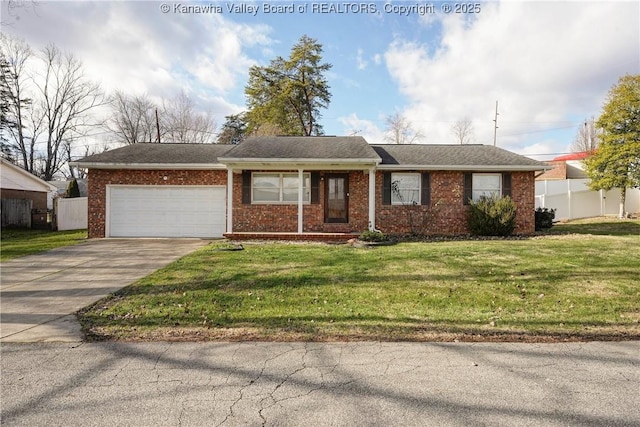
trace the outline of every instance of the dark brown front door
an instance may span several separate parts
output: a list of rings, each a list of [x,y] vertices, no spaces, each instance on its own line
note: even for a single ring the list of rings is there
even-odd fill
[[[330,223],[348,223],[348,174],[327,174],[325,177],[325,222]]]

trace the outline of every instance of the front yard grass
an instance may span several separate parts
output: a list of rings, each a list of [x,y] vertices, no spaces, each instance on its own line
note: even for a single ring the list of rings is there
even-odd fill
[[[363,248],[341,245],[246,242],[243,251],[224,251],[226,243],[218,242],[189,255],[82,311],[79,316],[88,339],[163,340],[297,340],[320,341],[345,340],[421,341],[468,340],[542,341],[640,338],[640,221],[621,220],[560,224],[544,235],[522,240],[469,240],[401,243],[393,246]]]
[[[14,258],[37,253],[64,246],[73,245],[85,240],[87,237],[87,230],[58,231],[19,229],[2,229],[0,236],[0,261],[5,261]]]

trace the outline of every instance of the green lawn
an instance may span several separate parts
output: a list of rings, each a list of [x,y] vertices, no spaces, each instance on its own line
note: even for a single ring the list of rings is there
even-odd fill
[[[10,259],[41,252],[63,246],[75,244],[85,240],[87,236],[86,230],[82,230],[62,231],[56,232],[41,230],[25,230],[3,229],[0,236],[0,260],[5,261]]]
[[[523,240],[491,240],[416,242],[370,248],[357,248],[345,245],[274,243],[244,243],[244,251],[223,251],[224,243],[216,243],[185,257],[80,313],[80,319],[89,337],[94,339],[343,340],[531,340],[640,338],[640,221],[585,221],[556,226],[546,235]]]

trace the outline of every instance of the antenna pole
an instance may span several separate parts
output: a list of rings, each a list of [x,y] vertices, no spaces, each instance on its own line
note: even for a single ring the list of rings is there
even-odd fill
[[[497,126],[498,122],[497,121],[499,113],[498,112],[498,101],[496,101],[495,113],[494,124],[494,138],[493,145],[496,146],[497,133],[498,125]]]
[[[156,121],[157,135],[157,143],[159,143],[161,142],[160,137],[160,126],[159,124],[158,111],[156,107],[155,112]]]

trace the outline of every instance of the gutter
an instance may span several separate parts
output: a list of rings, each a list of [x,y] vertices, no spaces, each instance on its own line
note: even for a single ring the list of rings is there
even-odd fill
[[[69,162],[69,165],[81,168],[90,169],[106,169],[149,170],[226,170],[226,166],[219,163],[207,163],[203,164],[187,163],[182,164],[178,163],[110,163],[74,161],[76,162]]]

